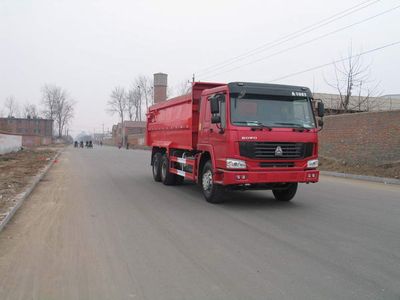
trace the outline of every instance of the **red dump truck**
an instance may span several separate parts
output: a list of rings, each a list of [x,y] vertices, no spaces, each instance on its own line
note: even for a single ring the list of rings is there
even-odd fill
[[[207,201],[218,204],[224,200],[223,193],[229,189],[245,190],[258,189],[271,190],[278,201],[290,201],[296,194],[298,183],[313,183],[319,180],[318,161],[318,141],[317,137],[318,127],[322,125],[324,111],[323,102],[314,101],[311,91],[305,87],[256,83],[234,82],[228,84],[197,82],[192,84],[191,93],[151,106],[148,111],[146,137],[147,145],[152,147],[151,160],[152,171],[154,180],[169,185],[181,184],[185,178],[199,184]],[[322,118],[317,121],[315,114]]]

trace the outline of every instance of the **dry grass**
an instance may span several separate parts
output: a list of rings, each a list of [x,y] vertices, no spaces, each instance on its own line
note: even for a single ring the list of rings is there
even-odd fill
[[[37,173],[48,164],[50,160],[54,157],[56,150],[52,148],[41,148],[39,149],[28,149],[17,152],[0,155],[0,220],[2,215],[12,204],[13,198],[19,193],[23,191],[28,184]]]

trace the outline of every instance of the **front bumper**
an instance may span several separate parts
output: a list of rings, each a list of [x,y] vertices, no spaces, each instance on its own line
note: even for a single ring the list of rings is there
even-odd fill
[[[237,170],[233,171],[223,170],[218,170],[215,176],[215,181],[217,184],[228,185],[258,184],[273,183],[287,183],[291,182],[306,183],[318,182],[319,178],[319,171],[317,170],[284,171],[241,171]]]

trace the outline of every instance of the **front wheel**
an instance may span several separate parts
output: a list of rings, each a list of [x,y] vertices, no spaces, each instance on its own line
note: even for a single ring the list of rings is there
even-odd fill
[[[204,166],[202,171],[201,180],[201,185],[204,197],[205,197],[208,202],[215,204],[221,203],[224,201],[222,195],[223,197],[223,187],[214,183],[213,180],[213,172],[212,165],[211,161],[207,161]]]
[[[273,194],[274,194],[276,200],[280,201],[287,202],[293,199],[297,191],[298,185],[298,183],[290,183],[287,188],[283,189],[275,190],[273,190]]]

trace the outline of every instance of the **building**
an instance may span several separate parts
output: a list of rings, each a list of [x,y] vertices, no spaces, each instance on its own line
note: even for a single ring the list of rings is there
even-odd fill
[[[167,87],[168,75],[164,73],[155,73],[153,76],[154,93],[153,98],[155,104],[159,103],[166,100],[167,98]]]
[[[146,121],[124,121],[123,126],[119,123],[113,126],[112,131],[113,139],[115,145],[119,145],[122,141],[122,137],[124,136],[126,141],[131,145],[144,145],[144,136],[146,129]]]
[[[53,131],[53,120],[49,119],[33,118],[19,118],[9,117],[7,118],[0,118],[0,131],[10,134],[22,136],[22,145],[26,147],[34,146],[47,145],[52,143]]]
[[[375,97],[351,96],[349,102],[348,113],[362,112],[373,111],[385,111],[400,110],[400,97],[397,95],[386,95],[388,96]],[[327,114],[336,114],[341,113],[342,109],[340,104],[341,100],[340,95],[336,94],[320,93],[314,93],[314,99],[321,99],[324,103]]]

